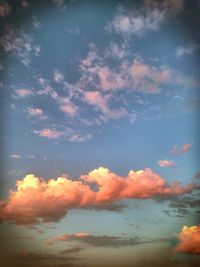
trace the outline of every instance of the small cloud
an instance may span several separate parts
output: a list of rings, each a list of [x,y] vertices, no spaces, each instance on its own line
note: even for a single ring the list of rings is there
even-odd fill
[[[188,227],[189,226],[184,226],[178,236],[179,242],[175,249],[175,252],[179,253],[196,254],[200,254],[200,225],[196,225],[198,226],[194,226]]]
[[[11,157],[9,158],[16,159],[21,159],[21,155],[17,154],[13,154],[9,156]]]
[[[69,138],[68,140],[71,142],[78,142],[78,143],[86,141],[92,138],[92,135],[90,134],[72,134]]]
[[[33,133],[37,134],[36,135],[50,139],[56,139],[64,135],[64,133],[56,130],[54,129],[46,128],[44,128],[40,130],[33,130]]]
[[[193,42],[191,43],[190,43],[184,46],[181,46],[177,47],[176,52],[176,56],[179,58],[184,56],[193,54],[200,46],[200,45],[197,44]]]
[[[193,143],[188,143],[181,146],[177,145],[173,145],[175,146],[170,150],[170,153],[176,155],[183,154],[187,153],[190,149],[192,147]]]
[[[43,110],[38,108],[32,108],[28,107],[27,110],[28,114],[31,116],[41,116],[43,114]]]
[[[22,0],[21,3],[22,7],[26,8],[30,6],[29,5],[28,1],[24,0]]]
[[[24,98],[29,96],[33,94],[31,90],[22,88],[23,89],[19,89],[15,91],[16,95],[21,98]]]
[[[65,0],[52,0],[52,1],[56,6],[59,11],[64,11],[66,9]]]
[[[28,115],[32,117],[36,117],[40,119],[45,119],[49,118],[47,116],[42,113],[44,113],[42,109],[36,108],[34,108],[28,107],[27,110]]]
[[[5,2],[1,2],[0,5],[0,15],[1,17],[5,17],[11,13],[12,9],[10,5],[7,5],[9,4]]]
[[[32,16],[32,23],[34,28],[39,29],[41,27],[41,23],[36,16]]]
[[[137,118],[137,115],[135,111],[132,111],[130,115],[129,113],[129,120],[130,124],[134,124]]]
[[[166,160],[159,160],[158,163],[159,166],[164,168],[169,167],[177,167],[177,164],[176,166],[175,162],[168,160],[164,159]]]
[[[65,113],[66,113],[71,116],[73,117],[73,116],[77,115],[78,109],[71,101],[69,98],[63,98],[61,102],[60,100],[61,104],[60,109]]]
[[[37,157],[33,155],[31,155],[26,156],[30,159],[35,159]]]
[[[80,33],[80,29],[77,25],[76,27],[70,29],[69,32],[71,34],[75,35],[79,35]]]
[[[190,149],[192,145],[192,143],[187,143],[189,144],[184,144],[181,148],[181,150],[180,148],[181,153],[187,153]]]

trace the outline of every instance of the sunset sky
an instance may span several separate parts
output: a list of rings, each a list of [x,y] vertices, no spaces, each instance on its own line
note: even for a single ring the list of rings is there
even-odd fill
[[[0,257],[4,267],[114,267],[145,267],[149,266],[198,267],[200,262],[200,202],[199,193],[200,171],[199,161],[200,143],[199,135],[200,87],[199,69],[200,49],[200,0],[144,0],[138,1],[54,0],[40,1],[16,0],[14,1],[0,1],[0,62],[1,130],[0,134],[1,152],[0,233]]]

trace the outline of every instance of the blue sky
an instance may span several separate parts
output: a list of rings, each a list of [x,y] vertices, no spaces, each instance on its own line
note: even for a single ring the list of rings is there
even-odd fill
[[[11,259],[7,266],[26,266],[28,260],[41,266],[105,266],[122,266],[148,266],[148,261],[157,266],[198,266],[199,256],[178,248],[174,253],[178,242],[183,242],[180,232],[185,224],[189,227],[199,224],[199,200],[197,186],[199,182],[199,103],[199,60],[200,46],[198,33],[200,1],[164,0],[158,2],[153,0],[137,1],[72,1],[56,0],[39,3],[24,1],[0,1],[1,33],[0,37],[1,107],[2,120],[1,125],[2,162],[1,222],[2,252]],[[181,184],[172,184],[177,180]],[[63,183],[64,192],[59,183]],[[52,185],[53,192],[48,191]],[[71,196],[74,200],[69,203]]]

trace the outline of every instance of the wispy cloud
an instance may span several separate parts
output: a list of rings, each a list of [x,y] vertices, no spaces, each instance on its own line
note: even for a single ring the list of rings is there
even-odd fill
[[[37,130],[36,129],[32,130],[33,133],[41,137],[49,139],[57,139],[62,138],[67,140],[71,142],[78,142],[76,143],[84,142],[92,138],[92,134],[88,133],[77,132],[72,129],[68,127],[65,127],[61,130],[59,130],[55,128],[44,128]]]
[[[85,59],[81,61],[80,66],[82,76],[79,82],[79,88],[92,88],[96,90],[105,92],[112,91],[124,90],[140,92],[149,94],[150,93],[159,93],[161,89],[167,86],[175,86],[173,85],[184,87],[195,87],[195,81],[190,77],[184,75],[178,71],[173,69],[166,65],[156,66],[147,63],[140,59],[121,60],[119,64],[114,68],[106,64],[107,59],[103,59],[97,52],[95,47],[93,45],[91,49]]]
[[[31,63],[31,58],[34,54],[36,57],[39,53],[39,48],[40,48],[36,43],[35,45],[33,37],[31,34],[27,33],[21,29],[20,31],[15,30],[11,27],[7,27],[4,31],[2,36],[1,37],[0,41],[0,45],[5,53],[9,53],[11,54],[20,60],[23,64],[27,66]]]
[[[62,11],[64,11],[66,9],[65,0],[52,0],[52,1],[56,6],[57,10]]]
[[[107,24],[106,30],[110,32],[114,31],[115,32],[121,34],[125,37],[129,37],[131,35],[142,35],[150,31],[156,31],[160,29],[160,27],[170,16],[175,15],[180,12],[183,8],[184,4],[184,0],[174,0],[176,1],[169,0],[159,1],[151,0],[147,0],[142,2],[142,4],[137,6],[136,8],[132,8],[132,10],[128,10],[128,9],[121,6],[118,9],[118,11],[112,21]]]
[[[99,247],[110,248],[108,247],[118,248],[126,246],[134,246],[144,244],[160,242],[169,242],[169,240],[168,239],[164,239],[146,240],[142,238],[136,237],[130,238],[126,238],[119,236],[99,235],[94,235],[87,233],[83,232],[79,232],[81,233],[67,234],[63,235],[52,238],[53,239],[46,240],[46,243],[52,245],[55,243],[60,242],[74,241],[79,242],[82,246],[77,247],[78,251],[79,251],[86,248],[95,247]],[[73,253],[76,248],[76,247],[72,250]],[[67,249],[66,252],[68,251]]]
[[[129,199],[148,199],[158,197],[166,199],[168,197],[182,195],[188,193],[197,188],[197,184],[191,183],[182,187],[178,181],[168,185],[164,179],[150,169],[146,169],[138,171],[131,170],[126,178],[116,174],[105,168],[102,167],[94,170],[87,175],[82,175],[79,180],[75,180],[65,177],[60,177],[47,181],[32,174],[25,176],[22,180],[18,180],[16,184],[17,190],[11,192],[6,202],[2,201],[0,209],[1,213],[0,221],[12,221],[18,224],[29,224],[36,223],[40,221],[46,222],[54,221],[58,221],[65,216],[69,209],[77,208],[100,207],[118,200]],[[93,191],[90,186],[91,184],[95,184],[99,191]]]
[[[22,88],[21,89],[17,89],[15,92],[15,94],[18,96],[16,97],[24,98],[29,96],[33,94],[31,90],[30,89]]]
[[[9,156],[11,157],[9,158],[16,159],[21,159],[21,155],[19,154],[13,154]]]
[[[194,143],[189,143],[185,144],[181,145],[183,146],[175,145],[174,146],[170,151],[171,154],[177,155],[187,153],[191,148],[193,144]]]
[[[200,225],[196,225],[198,226],[194,226],[188,227],[189,226],[184,226],[178,236],[179,242],[175,249],[175,252],[181,253],[194,254],[200,254]]]
[[[64,132],[59,131],[55,129],[45,128],[44,128],[40,130],[33,130],[33,133],[37,134],[36,135],[50,139],[55,139],[60,137],[64,135]]]
[[[200,45],[197,44],[193,42],[190,43],[184,46],[180,46],[176,48],[176,56],[179,57],[179,58],[184,56],[193,54],[195,51],[196,50],[200,47]]]

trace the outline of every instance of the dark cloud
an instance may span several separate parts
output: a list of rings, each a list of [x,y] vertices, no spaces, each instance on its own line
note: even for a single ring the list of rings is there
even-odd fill
[[[78,250],[79,251],[84,248],[93,247],[100,247],[109,248],[107,247],[119,248],[125,246],[132,246],[151,243],[162,242],[169,242],[169,239],[164,239],[166,238],[160,239],[156,239],[146,240],[142,238],[138,237],[130,238],[125,238],[117,236],[110,236],[106,235],[98,236],[92,235],[85,233],[77,233],[73,234],[68,234],[56,237],[46,241],[49,244],[53,244],[60,241],[76,241],[86,246],[87,247],[75,247],[69,250],[65,250],[64,252],[74,252],[74,250]]]

